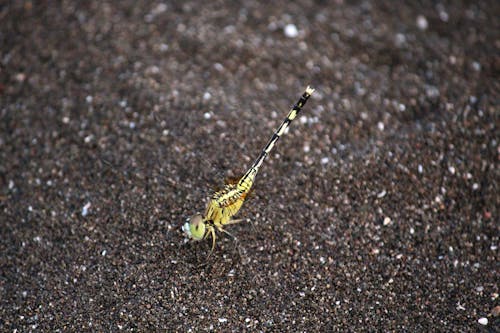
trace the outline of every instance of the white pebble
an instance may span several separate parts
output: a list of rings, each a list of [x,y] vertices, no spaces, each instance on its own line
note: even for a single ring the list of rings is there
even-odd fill
[[[84,138],[84,142],[86,143],[90,143],[93,139],[95,137],[91,134],[92,135],[89,135]]]
[[[382,122],[378,122],[377,126],[380,131],[384,131],[384,123]]]
[[[166,11],[168,7],[167,8],[167,4],[163,3],[158,3],[155,8],[151,11],[151,14],[156,15],[160,14]]]
[[[483,325],[487,325],[488,323],[488,319],[484,317],[483,317],[479,319],[478,322],[479,324]]]
[[[86,216],[88,215],[89,207],[90,209],[91,203],[89,202],[85,204],[82,209],[81,215],[85,217]]]
[[[446,11],[442,10],[443,11],[439,11],[439,15],[440,19],[444,22],[448,22],[449,18],[449,14]]]
[[[481,69],[481,64],[478,62],[474,61],[473,63],[472,61],[472,67],[475,71],[479,72]]]
[[[406,42],[406,37],[405,35],[401,33],[397,33],[395,37],[395,43],[397,47],[399,47],[403,46]]]
[[[448,169],[451,174],[454,175],[456,170],[455,169],[453,166],[449,166],[449,168]]]
[[[324,165],[327,164],[329,162],[329,158],[327,157],[323,157],[320,162],[322,162],[320,163]]]
[[[106,256],[107,252],[106,250],[103,250],[101,253],[102,256]]]
[[[474,183],[472,186],[472,188],[474,191],[479,189],[479,184],[478,183]]]
[[[88,103],[92,103],[93,99],[94,98],[90,95],[86,96],[86,102]]]
[[[228,319],[226,318],[220,318],[217,320],[221,323],[224,323],[228,321]]]
[[[207,101],[211,99],[211,94],[209,92],[205,92],[203,96],[203,100]]]
[[[204,118],[205,119],[211,119],[211,114],[208,112],[207,112],[203,114]]]
[[[383,221],[383,225],[386,226],[392,223],[392,221],[390,217],[385,217]]]
[[[17,75],[16,73],[15,79],[19,82],[23,82],[26,78],[26,74],[22,73],[18,73]]]
[[[418,166],[418,171],[421,175],[423,172],[423,167],[420,163]]]
[[[428,27],[428,22],[426,18],[422,15],[419,15],[417,18],[417,27],[421,30],[426,30]]]
[[[440,93],[438,88],[434,86],[427,86],[426,89],[426,93],[427,97],[431,98],[435,98],[439,97]]]
[[[161,42],[159,49],[162,52],[166,52],[169,48],[168,44],[162,43]]]
[[[298,36],[298,31],[297,27],[293,24],[287,24],[284,29],[284,32],[286,36],[290,38],[294,38]]]
[[[9,182],[8,186],[9,190],[12,190],[13,189],[15,185],[13,181],[11,180],[9,180]]]
[[[384,190],[382,191],[377,194],[377,198],[383,198],[386,194],[387,193],[386,190]]]
[[[214,66],[215,69],[220,72],[224,70],[224,66],[223,65],[219,63],[215,63]]]
[[[310,151],[310,146],[308,145],[304,145],[303,150],[306,154],[307,153]]]

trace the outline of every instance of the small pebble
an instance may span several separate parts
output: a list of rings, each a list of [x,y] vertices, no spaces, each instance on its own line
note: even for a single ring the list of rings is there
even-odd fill
[[[488,319],[484,317],[483,317],[479,319],[478,322],[479,324],[483,325],[487,325],[488,323]]]
[[[20,73],[16,74],[15,78],[18,82],[22,82],[26,79],[26,75],[23,73]]]
[[[207,101],[211,99],[211,94],[209,92],[205,92],[203,96],[203,100]]]
[[[294,38],[298,36],[298,31],[297,27],[293,24],[289,24],[285,26],[284,31],[285,35],[290,38]]]
[[[383,225],[386,226],[392,223],[392,221],[390,217],[385,217],[383,221]]]
[[[84,138],[84,142],[86,143],[90,143],[93,139],[95,137],[91,134],[92,135],[89,135]]]
[[[397,33],[395,37],[395,43],[397,47],[399,47],[403,46],[406,42],[406,37],[405,35],[401,33]]]
[[[223,65],[219,63],[215,63],[214,65],[214,69],[220,72],[224,70],[224,66]]]
[[[203,118],[209,120],[207,119],[211,119],[211,114],[209,112],[205,112],[207,113],[204,113]]]
[[[217,320],[221,323],[224,323],[228,321],[228,319],[226,318],[220,318]]]
[[[481,69],[481,64],[479,62],[475,61],[473,62],[472,63],[472,67],[475,71],[479,72]]]
[[[155,7],[151,12],[151,14],[156,15],[158,15],[166,11],[168,7],[167,4],[164,3],[160,3],[155,6]]]
[[[89,202],[85,204],[82,209],[81,215],[85,217],[86,216],[88,215],[89,207],[90,209],[91,203]]]
[[[162,52],[166,52],[169,48],[168,44],[162,43],[161,45],[160,43],[159,50]]]
[[[417,26],[419,29],[423,31],[427,29],[428,27],[428,22],[424,15],[419,15],[416,20]]]
[[[448,22],[449,18],[449,14],[445,11],[443,10],[444,11],[440,11],[439,14],[440,19],[444,22]]]
[[[491,311],[491,314],[495,317],[499,316],[500,314],[500,305],[495,306]]]

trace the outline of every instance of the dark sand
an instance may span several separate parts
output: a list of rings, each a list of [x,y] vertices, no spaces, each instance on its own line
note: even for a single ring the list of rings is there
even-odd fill
[[[0,5],[0,254],[0,332],[58,331],[304,331],[495,332],[498,328],[498,280],[499,134],[500,6],[497,1],[408,2],[329,1],[225,3],[186,2],[182,5],[130,1],[112,2],[93,1],[81,6],[72,1],[7,1]],[[214,255],[206,261],[211,242],[185,243],[180,227],[188,216],[204,209],[207,197],[229,177],[243,174],[308,83],[318,90],[262,167],[252,195],[238,215],[249,222],[229,227],[239,242],[221,234]]]

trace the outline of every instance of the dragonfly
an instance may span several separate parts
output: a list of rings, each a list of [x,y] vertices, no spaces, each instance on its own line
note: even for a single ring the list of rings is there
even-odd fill
[[[216,242],[216,231],[222,232],[231,235],[224,227],[233,224],[241,222],[243,219],[232,219],[233,216],[237,214],[244,202],[254,183],[257,174],[264,160],[269,154],[279,139],[285,132],[291,123],[298,115],[307,101],[315,90],[308,85],[300,98],[293,106],[284,120],[274,133],[271,138],[246,173],[235,183],[226,184],[221,190],[214,193],[207,205],[204,214],[196,213],[186,221],[182,229],[189,240],[200,241],[210,236],[212,239],[212,247],[209,256],[213,252]]]

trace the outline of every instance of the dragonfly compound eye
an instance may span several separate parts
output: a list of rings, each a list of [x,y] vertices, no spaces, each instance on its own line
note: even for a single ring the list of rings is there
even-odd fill
[[[206,226],[204,221],[202,215],[198,214],[194,214],[196,215],[192,216],[188,223],[187,221],[182,228],[183,230],[189,238],[191,238],[195,240],[200,240],[204,238],[206,229]]]

